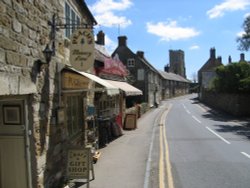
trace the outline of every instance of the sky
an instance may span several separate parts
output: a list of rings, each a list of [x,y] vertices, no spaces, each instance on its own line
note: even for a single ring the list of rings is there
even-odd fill
[[[164,70],[164,66],[169,63],[169,50],[183,50],[185,55],[185,60],[186,74],[188,79],[193,80],[198,71],[209,58],[211,48],[216,48],[216,57],[221,56],[223,65],[227,65],[229,54],[234,62],[240,61],[240,53],[245,53],[245,60],[250,60],[250,52],[238,51],[237,37],[241,36],[243,32],[243,23],[245,19],[250,13],[250,0],[153,0],[85,0],[86,3],[94,17],[98,23],[94,28],[95,35],[101,30],[105,33],[105,46],[110,54],[118,47],[118,36],[127,36],[127,46],[135,53],[138,51],[143,51],[145,57],[149,63],[159,70]]]

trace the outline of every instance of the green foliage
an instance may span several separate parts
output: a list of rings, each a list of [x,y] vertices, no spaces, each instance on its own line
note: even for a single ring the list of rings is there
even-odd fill
[[[219,92],[234,93],[245,93],[250,92],[250,64],[249,64],[245,62],[242,62],[238,63],[232,63],[225,66],[223,65],[219,66],[216,70],[217,77],[213,80],[213,89]]]
[[[241,37],[237,38],[237,41],[239,44],[238,48],[241,50],[248,51],[250,48],[250,16],[248,16],[244,21],[243,25],[244,33]]]

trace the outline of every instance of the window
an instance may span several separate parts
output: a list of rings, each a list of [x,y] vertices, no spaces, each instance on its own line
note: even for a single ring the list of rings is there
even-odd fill
[[[135,65],[135,60],[131,58],[127,60],[127,66],[130,67],[134,67]]]
[[[70,38],[71,34],[73,33],[77,26],[78,25],[80,25],[80,17],[74,10],[66,1],[65,3],[65,15],[66,23],[65,36],[68,38]]]
[[[69,96],[66,98],[67,112],[67,124],[69,136],[73,136],[81,131],[81,127],[83,126],[82,116],[83,118],[82,105],[82,101],[80,97],[81,96]]]
[[[144,80],[144,69],[138,69],[137,80],[142,81],[140,80]]]

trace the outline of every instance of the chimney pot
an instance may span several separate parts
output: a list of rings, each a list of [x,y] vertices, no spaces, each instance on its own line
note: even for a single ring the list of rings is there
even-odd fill
[[[246,54],[242,53],[240,55],[240,61],[245,61],[245,55]]]
[[[99,31],[97,35],[97,42],[96,43],[100,45],[105,45],[105,35],[103,31]]]
[[[125,36],[119,36],[118,38],[119,46],[127,46],[127,37]]]
[[[216,52],[215,48],[211,48],[210,51],[210,57],[211,59],[215,59],[216,57]]]
[[[144,52],[142,51],[137,51],[137,55],[141,58],[144,58]]]

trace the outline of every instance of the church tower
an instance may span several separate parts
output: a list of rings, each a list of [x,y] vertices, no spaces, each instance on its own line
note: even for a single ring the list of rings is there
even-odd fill
[[[180,50],[169,50],[169,59],[170,63],[169,72],[170,72],[180,75],[185,78],[186,78],[186,73],[184,57],[184,51]]]

